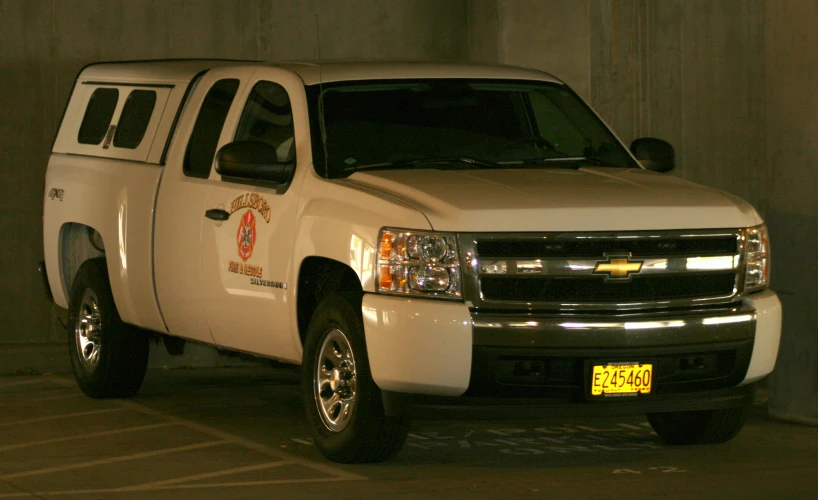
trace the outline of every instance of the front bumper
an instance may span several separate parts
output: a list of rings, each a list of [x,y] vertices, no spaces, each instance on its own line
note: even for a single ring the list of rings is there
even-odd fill
[[[571,417],[602,417],[636,415],[651,413],[725,409],[752,405],[754,401],[756,384],[750,384],[730,388],[665,395],[656,395],[645,398],[619,398],[602,400],[597,402],[578,401],[562,398],[497,398],[466,396],[454,397],[432,396],[384,391],[384,410],[390,416],[405,416],[415,419],[457,419],[480,420],[529,419]]]
[[[753,383],[769,374],[774,366],[780,338],[781,306],[775,292],[765,291],[728,306],[634,314],[603,314],[567,315],[474,313],[465,304],[366,294],[363,303],[363,318],[373,380],[391,399],[402,400],[401,394],[450,397],[461,396],[460,402],[477,398],[513,406],[518,398],[526,406],[599,406],[586,397],[587,374],[591,362],[629,361],[652,362],[656,365],[655,393],[643,398],[605,398],[606,412],[618,407],[636,411],[638,407],[663,408],[716,408],[720,397],[723,405],[736,406],[750,396],[737,387],[746,386],[749,392]],[[444,406],[452,402],[438,401]]]

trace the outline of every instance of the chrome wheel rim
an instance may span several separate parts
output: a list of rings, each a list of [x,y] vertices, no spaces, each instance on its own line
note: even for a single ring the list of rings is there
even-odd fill
[[[79,355],[79,360],[86,371],[92,372],[98,367],[101,347],[100,337],[102,326],[101,316],[96,295],[91,289],[87,289],[83,295],[79,307],[77,324],[75,330],[76,347]]]
[[[327,429],[333,432],[340,432],[348,426],[354,413],[357,381],[354,356],[349,341],[343,332],[334,328],[325,335],[317,354],[314,382],[314,396],[320,417]]]

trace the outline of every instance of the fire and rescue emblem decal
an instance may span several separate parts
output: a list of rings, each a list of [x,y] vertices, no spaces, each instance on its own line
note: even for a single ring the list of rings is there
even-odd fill
[[[249,277],[250,285],[270,288],[287,289],[287,283],[263,279],[264,271],[262,266],[252,264],[248,262],[252,257],[257,237],[257,216],[269,224],[271,220],[271,208],[264,197],[256,193],[245,193],[232,200],[230,208],[230,214],[246,209],[240,220],[236,235],[237,251],[240,261],[228,260],[227,272]],[[263,233],[266,226],[262,225],[258,229]]]
[[[237,234],[238,254],[245,263],[252,255],[256,239],[256,219],[251,210],[247,210],[241,219]]]
[[[249,208],[257,210],[261,217],[268,223],[271,221],[271,209],[265,198],[256,193],[246,193],[239,196],[232,201],[230,213],[233,213],[244,208]]]

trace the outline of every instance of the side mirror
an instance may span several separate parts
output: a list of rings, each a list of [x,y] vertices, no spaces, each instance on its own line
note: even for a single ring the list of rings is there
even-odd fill
[[[288,182],[294,170],[294,163],[279,163],[277,159],[276,148],[266,143],[247,141],[236,141],[225,145],[216,153],[216,172],[225,177],[235,178],[244,180],[263,181],[281,184]]]
[[[665,141],[654,138],[640,138],[633,141],[630,146],[630,150],[632,153],[646,169],[658,172],[669,172],[675,168],[675,152],[671,144]]]

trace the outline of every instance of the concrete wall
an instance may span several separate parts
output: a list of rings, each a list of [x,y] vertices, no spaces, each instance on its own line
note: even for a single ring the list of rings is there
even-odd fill
[[[592,105],[627,144],[637,137],[654,136],[670,141],[678,152],[676,175],[722,189],[746,198],[763,212],[766,204],[766,144],[765,137],[763,0],[709,0],[703,3],[678,0],[476,0],[469,3],[469,53],[470,59],[531,67],[551,72],[569,84]]]
[[[766,116],[767,130],[767,221],[773,237],[773,284],[780,294],[784,307],[784,329],[777,369],[770,381],[771,413],[784,418],[818,424],[818,311],[815,288],[818,277],[818,147],[818,30],[818,2],[795,2],[783,0],[768,0],[764,3]]]
[[[587,0],[473,0],[468,3],[469,29],[468,47],[470,60],[482,62],[507,64],[539,69],[553,74],[567,83],[582,96],[587,99],[590,91],[590,30],[589,5]]]
[[[766,163],[765,158],[764,79],[762,0],[692,2],[679,0],[616,2],[612,0],[591,1],[592,71],[592,103],[626,143],[637,137],[654,136],[670,141],[676,148],[678,156],[676,175],[733,193],[746,199],[763,212],[765,207]]]
[[[499,0],[501,22],[499,58],[500,63],[542,69],[553,74],[567,83],[584,98],[588,99],[591,85],[590,76],[590,30],[589,7],[587,1],[567,0]]]
[[[181,0],[0,0],[0,131],[0,293],[0,373],[3,369],[3,353],[19,358],[19,346],[13,350],[8,345],[62,342],[64,332],[55,319],[58,312],[46,302],[36,267],[42,255],[41,217],[44,175],[53,136],[75,75],[85,63],[103,60],[208,57],[281,60],[326,58],[458,60],[467,58],[466,0]]]
[[[497,0],[469,0],[468,5],[467,17],[468,33],[468,59],[471,61],[491,64],[498,63],[501,59],[499,54],[500,46],[500,31],[502,23],[500,7]]]

